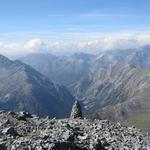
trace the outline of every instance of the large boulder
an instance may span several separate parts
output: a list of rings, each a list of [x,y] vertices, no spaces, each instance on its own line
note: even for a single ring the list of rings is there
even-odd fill
[[[1,132],[5,135],[9,135],[14,137],[18,135],[17,131],[13,128],[15,127],[10,127],[6,128]]]

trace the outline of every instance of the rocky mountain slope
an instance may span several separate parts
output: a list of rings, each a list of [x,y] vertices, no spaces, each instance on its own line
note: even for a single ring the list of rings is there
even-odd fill
[[[76,53],[70,56],[56,56],[49,54],[32,54],[27,56],[23,58],[20,60],[29,65],[38,71],[46,76],[51,80],[57,83],[67,86],[69,86],[79,80],[80,80],[80,78],[88,73],[90,68],[91,62],[94,57],[94,55],[92,55],[84,53]]]
[[[149,67],[150,51],[150,47],[147,46],[142,49],[138,50],[128,50],[120,51],[118,50],[114,51],[102,52],[94,59],[90,69],[90,72],[74,85],[72,87],[72,91],[77,99],[81,100],[86,114],[90,114],[95,113],[94,117],[98,117],[100,113],[100,117],[105,117],[113,120],[124,119],[128,118],[130,115],[138,113],[145,113],[145,112],[149,113],[150,105],[149,93],[150,89],[150,71]]]
[[[106,116],[110,119],[122,119],[126,117],[130,114],[138,112],[145,112],[149,110],[150,106],[150,99],[149,101],[150,93],[150,71],[148,70],[139,70],[133,66],[127,65],[113,64],[115,65],[110,65],[106,67],[97,68],[93,69],[90,73],[76,84],[73,91],[74,95],[76,95],[76,98],[82,101],[83,106],[88,114],[93,113],[97,113]]]
[[[44,116],[48,115],[58,117],[66,117],[70,112],[71,107],[74,99],[67,89],[65,87],[56,85],[50,81],[44,76],[30,67],[24,64],[19,61],[12,61],[5,57],[1,55],[0,56],[0,109],[9,110],[20,111],[24,110],[29,112],[39,114],[40,116]]]
[[[40,118],[34,115],[24,112],[6,112],[0,111],[0,149],[5,150],[20,150],[24,149],[29,150],[31,149],[36,150],[149,150],[150,146],[150,137],[149,133],[142,132],[134,127],[129,127],[123,126],[119,123],[115,124],[110,122],[106,120],[95,120],[83,119],[78,114],[77,116],[72,114],[72,118],[58,120],[56,119],[44,118]],[[76,111],[72,111],[76,113],[77,115]]]

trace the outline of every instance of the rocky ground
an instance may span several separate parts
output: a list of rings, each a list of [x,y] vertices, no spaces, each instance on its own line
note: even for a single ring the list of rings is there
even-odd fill
[[[47,150],[45,149],[54,150],[108,150],[150,150],[150,137],[147,133],[143,133],[139,130],[133,127],[128,127],[122,126],[118,123],[119,124],[114,124],[106,120],[99,120],[77,119],[79,118],[74,119],[70,118],[71,119],[64,119],[60,120],[47,118],[43,119],[39,119],[37,116],[33,115],[23,112],[18,113],[12,112],[6,112],[0,111],[0,150],[6,150],[4,149],[13,150]]]
[[[72,109],[71,117],[67,119],[52,119],[48,117],[44,118],[40,118],[35,115],[32,115],[26,112],[10,112],[0,111],[0,150],[150,150],[150,137],[149,133],[143,133],[139,130],[133,127],[126,127],[121,125],[120,123],[114,124],[106,120],[95,120],[83,119],[80,104],[76,101]]]

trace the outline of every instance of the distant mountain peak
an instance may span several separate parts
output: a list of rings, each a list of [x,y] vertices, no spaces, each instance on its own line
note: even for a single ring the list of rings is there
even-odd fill
[[[10,60],[6,57],[2,55],[0,55],[0,64],[1,68],[3,66],[8,66],[12,64],[12,61]]]

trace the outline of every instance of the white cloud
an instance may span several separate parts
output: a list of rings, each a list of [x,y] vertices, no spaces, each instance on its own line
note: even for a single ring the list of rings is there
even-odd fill
[[[40,39],[36,38],[37,39],[32,39],[25,44],[24,47],[27,51],[32,52],[39,52],[43,50],[46,50],[47,49],[47,45],[42,41]]]
[[[38,38],[35,38],[30,40],[25,43],[0,43],[0,53],[5,55],[7,56],[11,56],[22,55],[32,53],[37,53],[50,52],[54,53],[54,52],[59,54],[65,52],[80,52],[80,51],[93,53],[112,49],[121,49],[136,48],[141,47],[146,45],[150,45],[150,33],[148,32],[125,32],[119,33],[69,33],[64,33],[64,37],[67,36],[69,37],[65,38],[70,40],[66,40],[64,41],[63,39],[58,41],[45,42]]]
[[[15,43],[17,44],[13,43],[8,44],[6,43],[0,43],[0,53],[6,55],[13,55],[20,54],[21,53],[22,45]]]

